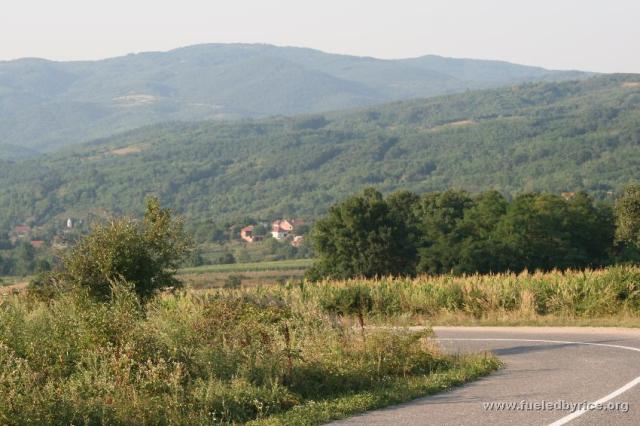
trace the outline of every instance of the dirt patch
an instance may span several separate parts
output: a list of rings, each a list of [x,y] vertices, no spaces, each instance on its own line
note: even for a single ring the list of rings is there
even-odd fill
[[[144,147],[140,145],[136,145],[138,146],[132,146],[121,148],[115,149],[108,152],[108,154],[119,156],[124,156],[141,152],[143,151]]]
[[[466,127],[472,125],[477,124],[477,122],[473,120],[460,120],[458,121],[452,122],[437,126],[430,128],[429,131],[434,132],[442,131],[451,128]]]
[[[622,83],[622,85],[623,88],[640,88],[640,82],[626,82]]]
[[[114,98],[113,99],[119,106],[126,107],[130,107],[147,105],[152,104],[157,101],[158,98],[152,95],[142,94],[134,94]]]
[[[0,296],[9,295],[14,293],[18,293],[27,288],[28,282],[19,282],[17,283],[0,287]]]

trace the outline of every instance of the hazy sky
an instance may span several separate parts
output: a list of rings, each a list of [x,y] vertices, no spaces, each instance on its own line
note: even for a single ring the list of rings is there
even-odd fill
[[[393,58],[435,54],[447,56],[496,59],[560,69],[577,69],[608,72],[640,72],[640,0],[313,0],[176,0],[2,0],[0,13],[0,59],[12,59],[20,57],[43,57],[56,60],[95,59],[151,50],[166,50],[195,43],[228,42],[256,42],[311,47],[331,52]]]

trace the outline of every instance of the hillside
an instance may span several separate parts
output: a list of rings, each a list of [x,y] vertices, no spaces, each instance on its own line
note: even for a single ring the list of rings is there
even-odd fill
[[[24,59],[0,63],[0,158],[17,158],[30,154],[28,149],[46,151],[150,124],[172,120],[188,121],[290,115],[368,106],[396,100],[426,97],[537,80],[564,80],[584,75],[576,72],[559,72],[495,61],[452,59],[433,56],[403,60],[389,60],[330,54],[308,49],[262,45],[227,45],[214,44],[188,47],[166,52],[151,52],[92,62],[54,62],[38,59]]]
[[[291,215],[314,216],[324,213],[330,204],[368,185],[387,191],[405,188],[420,192],[456,187],[474,191],[496,188],[508,194],[536,190],[556,192],[586,190],[598,197],[607,197],[629,182],[640,180],[640,75],[597,76],[584,81],[528,84],[512,88],[487,90],[422,100],[407,101],[346,113],[229,122],[171,123],[148,127],[65,151],[0,167],[0,223],[7,225],[30,219],[39,224],[68,216],[79,217],[101,208],[117,213],[139,212],[146,194],[154,193],[193,223],[204,220],[218,221],[251,215],[266,218]]]

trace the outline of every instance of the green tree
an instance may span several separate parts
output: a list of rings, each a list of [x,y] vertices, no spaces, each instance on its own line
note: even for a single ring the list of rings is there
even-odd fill
[[[621,241],[635,245],[636,247],[640,247],[640,185],[636,184],[627,187],[624,191],[623,195],[617,200],[615,209],[617,225],[616,234],[617,238]]]
[[[16,250],[16,264],[15,268],[18,275],[26,275],[32,273],[35,267],[35,248],[30,244],[26,242],[22,242],[17,245]]]
[[[576,253],[579,248],[573,245],[572,236],[572,229],[574,225],[568,203],[561,197],[549,194],[527,194],[517,197],[510,205],[497,227],[496,237],[505,247],[505,253],[507,257],[505,264],[509,269],[519,271],[525,269],[538,270],[549,270],[555,268],[564,269],[578,266],[575,262]]]
[[[312,235],[317,261],[309,276],[313,278],[327,277],[338,278],[346,278],[358,276],[369,277],[388,275],[406,275],[414,273],[415,249],[409,240],[405,223],[391,209],[380,193],[369,187],[361,195],[353,196],[330,208],[328,215],[316,222]]]
[[[569,227],[568,233],[571,240],[572,253],[569,261],[572,267],[597,267],[607,264],[611,261],[615,235],[615,219],[613,210],[610,204],[601,203],[596,204],[590,196],[584,192],[580,192],[568,201]]]
[[[158,199],[152,198],[147,201],[147,210],[142,221],[126,218],[115,219],[108,222],[94,226],[90,234],[80,240],[63,261],[62,275],[69,283],[87,288],[92,295],[99,299],[107,299],[111,297],[111,287],[114,282],[123,280],[133,285],[134,290],[141,300],[145,301],[161,290],[178,287],[182,284],[175,277],[177,269],[190,253],[192,244],[191,240],[184,232],[182,222],[173,218],[170,211],[161,207]]]
[[[261,224],[259,224],[255,226],[252,233],[255,236],[266,236],[268,232],[267,228],[263,225]]]
[[[454,267],[459,264],[460,245],[465,237],[459,230],[459,223],[464,217],[466,210],[473,206],[473,200],[466,191],[449,190],[441,193],[432,193],[426,194],[421,198],[418,210],[420,239],[419,243],[419,253],[418,272],[434,274],[454,272]]]
[[[478,272],[483,273],[498,272],[506,269],[504,262],[504,247],[500,240],[495,236],[495,230],[500,220],[506,213],[508,206],[507,200],[498,191],[488,191],[474,198],[473,206],[466,210],[463,218],[457,225],[458,232],[462,238],[459,248],[458,264],[453,267],[453,271],[459,273],[471,273]]]

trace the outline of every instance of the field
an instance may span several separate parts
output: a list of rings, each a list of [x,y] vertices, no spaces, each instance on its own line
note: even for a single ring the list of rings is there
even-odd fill
[[[0,296],[23,290],[27,285],[31,278],[29,277],[0,276]]]
[[[640,326],[640,268],[619,266],[596,270],[534,273],[457,276],[423,276],[416,278],[384,278],[369,280],[356,279],[343,281],[310,282],[237,290],[241,293],[269,295],[282,298],[299,307],[338,305],[356,287],[370,301],[363,314],[371,322],[384,324],[429,325],[545,325]]]
[[[211,265],[192,268],[185,268],[181,270],[181,273],[190,274],[201,274],[219,272],[241,272],[264,271],[279,271],[302,270],[307,269],[314,261],[310,259],[297,259],[295,260],[290,260],[263,262],[240,263],[217,265]]]
[[[205,266],[194,268],[185,268],[180,271],[179,278],[191,289],[202,289],[215,288],[227,286],[235,280],[236,286],[252,287],[290,281],[302,281],[305,271],[311,266],[312,260],[301,259],[299,260],[290,260],[266,262],[244,263]]]

